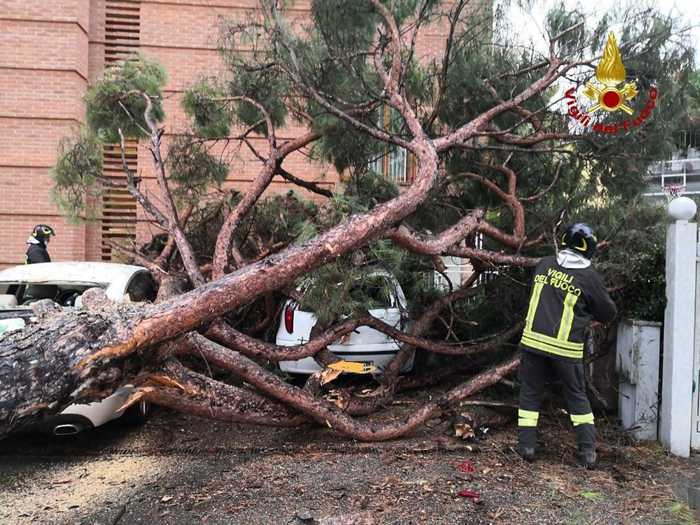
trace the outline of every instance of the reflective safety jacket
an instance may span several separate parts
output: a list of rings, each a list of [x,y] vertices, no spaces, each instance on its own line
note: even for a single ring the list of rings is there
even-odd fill
[[[559,264],[556,257],[544,257],[536,267],[526,321],[521,343],[525,350],[566,359],[581,359],[583,355],[585,329],[591,320],[606,322],[612,320],[616,314],[616,308],[607,291],[600,275],[591,267],[569,267]]]

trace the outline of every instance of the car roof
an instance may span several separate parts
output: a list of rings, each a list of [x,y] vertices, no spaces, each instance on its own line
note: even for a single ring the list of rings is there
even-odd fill
[[[125,278],[129,278],[136,273],[142,271],[147,271],[144,267],[124,264],[104,262],[82,262],[53,262],[21,265],[5,269],[0,271],[0,282],[7,282],[12,281],[32,283],[38,283],[50,281],[71,282],[71,281],[80,282],[108,283]]]
[[[53,262],[22,265],[13,267],[0,271],[0,283],[25,283],[29,284],[50,283],[69,283],[98,284],[106,286],[108,297],[112,291],[116,299],[123,294],[131,278],[138,273],[149,271],[145,268],[140,266],[105,262],[91,262],[77,261],[75,262]]]

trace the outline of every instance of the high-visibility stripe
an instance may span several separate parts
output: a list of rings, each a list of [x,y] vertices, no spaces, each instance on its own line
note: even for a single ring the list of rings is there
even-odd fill
[[[535,339],[547,344],[569,350],[578,351],[583,350],[584,345],[583,342],[578,342],[562,341],[556,338],[530,330],[524,330],[523,335],[531,339]]]
[[[540,282],[536,282],[533,287],[532,293],[529,304],[528,313],[527,311],[525,330],[527,331],[531,330],[534,320],[535,314],[539,304],[540,297],[544,284],[545,283]]]
[[[532,339],[525,335],[522,336],[521,343],[523,345],[546,352],[565,357],[576,358],[583,358],[583,349],[577,351],[564,349],[535,339]]]
[[[570,418],[574,426],[577,426],[583,424],[594,424],[594,418],[593,413],[588,413],[586,414],[578,415],[574,414],[570,414]]]
[[[533,326],[541,295],[544,286],[544,282],[536,282],[533,286],[532,294],[530,298],[526,321],[521,343],[526,346],[559,356],[574,358],[583,358],[583,342],[572,342],[568,340],[572,328],[574,317],[574,307],[579,296],[567,293],[564,301],[562,315],[558,331],[557,338],[533,331]]]
[[[518,421],[518,426],[521,427],[537,427],[538,421],[533,419],[519,418]]]
[[[532,419],[536,419],[537,420],[539,416],[539,412],[535,411],[531,411],[522,409],[518,409],[518,416],[524,418]]]
[[[557,340],[563,343],[569,342],[568,341],[571,330],[574,317],[574,306],[577,302],[578,296],[571,293],[567,293],[564,302],[562,316],[559,329],[557,336]]]
[[[520,409],[518,411],[518,426],[523,427],[536,427],[538,423],[539,412]]]

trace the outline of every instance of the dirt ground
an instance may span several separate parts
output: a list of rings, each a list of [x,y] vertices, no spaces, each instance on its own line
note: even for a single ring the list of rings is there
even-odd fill
[[[449,421],[434,421],[414,436],[389,443],[363,444],[340,438],[324,427],[287,430],[223,424],[161,410],[141,429],[128,428],[117,421],[68,440],[25,434],[0,442],[0,523],[4,525],[32,523],[51,524],[290,524],[489,524],[698,524],[683,500],[686,482],[700,472],[699,457],[688,461],[668,456],[658,445],[635,443],[624,438],[610,422],[601,421],[600,467],[589,472],[576,465],[572,434],[565,414],[551,408],[541,419],[541,457],[533,464],[524,463],[513,451],[515,427],[492,431],[470,443],[453,438]],[[401,399],[392,409],[390,417],[398,417],[421,399],[414,396]]]

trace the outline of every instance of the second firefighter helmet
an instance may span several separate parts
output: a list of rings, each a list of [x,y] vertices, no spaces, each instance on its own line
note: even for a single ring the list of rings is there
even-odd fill
[[[51,236],[55,236],[55,233],[52,227],[44,224],[40,224],[35,226],[32,232],[32,236],[42,243],[46,243]]]
[[[597,244],[597,239],[591,227],[584,223],[577,223],[568,226],[562,236],[561,241],[562,246],[582,255],[588,259],[591,259],[595,253]]]

